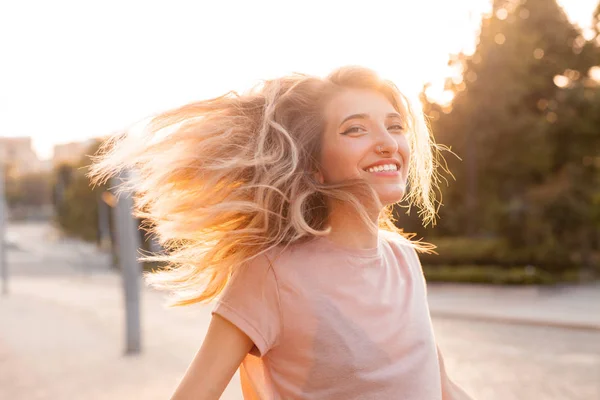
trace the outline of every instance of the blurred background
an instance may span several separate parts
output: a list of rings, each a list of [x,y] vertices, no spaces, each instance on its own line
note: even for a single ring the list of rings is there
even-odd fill
[[[155,112],[234,90],[243,91],[260,80],[296,71],[324,75],[340,65],[357,64],[373,68],[423,104],[438,144],[444,145],[448,171],[440,182],[443,203],[436,226],[422,227],[414,210],[397,207],[398,225],[437,245],[437,255],[422,256],[436,336],[452,377],[477,399],[600,399],[600,4],[597,0],[515,0],[278,2],[274,1],[124,1],[82,2],[60,0],[4,2],[0,5],[0,151],[1,237],[2,295],[0,299],[0,399],[164,399],[170,396],[202,341],[210,316],[210,305],[166,310],[162,295],[140,285],[139,272],[156,266],[138,264],[133,258],[137,250],[160,251],[159,246],[135,228],[141,223],[128,217],[128,198],[115,199],[108,185],[91,188],[85,170],[102,139]],[[241,399],[237,376],[222,398]]]

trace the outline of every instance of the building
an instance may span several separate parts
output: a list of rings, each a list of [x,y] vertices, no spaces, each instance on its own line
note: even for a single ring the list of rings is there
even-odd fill
[[[6,166],[10,175],[15,176],[21,176],[33,173],[44,171],[44,163],[40,161],[32,146],[32,137],[0,137],[0,159]]]
[[[94,143],[96,139],[91,139],[85,141],[54,145],[53,151],[53,165],[56,167],[62,165],[76,165],[80,163],[84,157],[89,155],[90,148]]]

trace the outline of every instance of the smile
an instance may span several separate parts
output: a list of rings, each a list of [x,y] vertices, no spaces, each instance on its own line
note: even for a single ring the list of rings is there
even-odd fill
[[[397,172],[399,167],[395,164],[384,164],[365,169],[365,171],[372,173],[387,172]]]

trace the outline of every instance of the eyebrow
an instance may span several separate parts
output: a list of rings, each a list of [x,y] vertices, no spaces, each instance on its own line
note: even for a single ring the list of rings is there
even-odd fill
[[[340,124],[340,126],[346,122],[347,121],[353,119],[368,119],[370,116],[368,114],[362,113],[360,114],[353,114],[345,118]],[[386,115],[386,118],[403,118],[397,113],[390,113]]]

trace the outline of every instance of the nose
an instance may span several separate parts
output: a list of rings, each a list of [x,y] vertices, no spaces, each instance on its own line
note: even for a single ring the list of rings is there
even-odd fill
[[[388,155],[397,153],[399,149],[399,146],[397,141],[392,134],[391,135],[385,126],[379,128],[377,132],[376,139],[374,145],[375,151],[379,154],[386,154]]]

